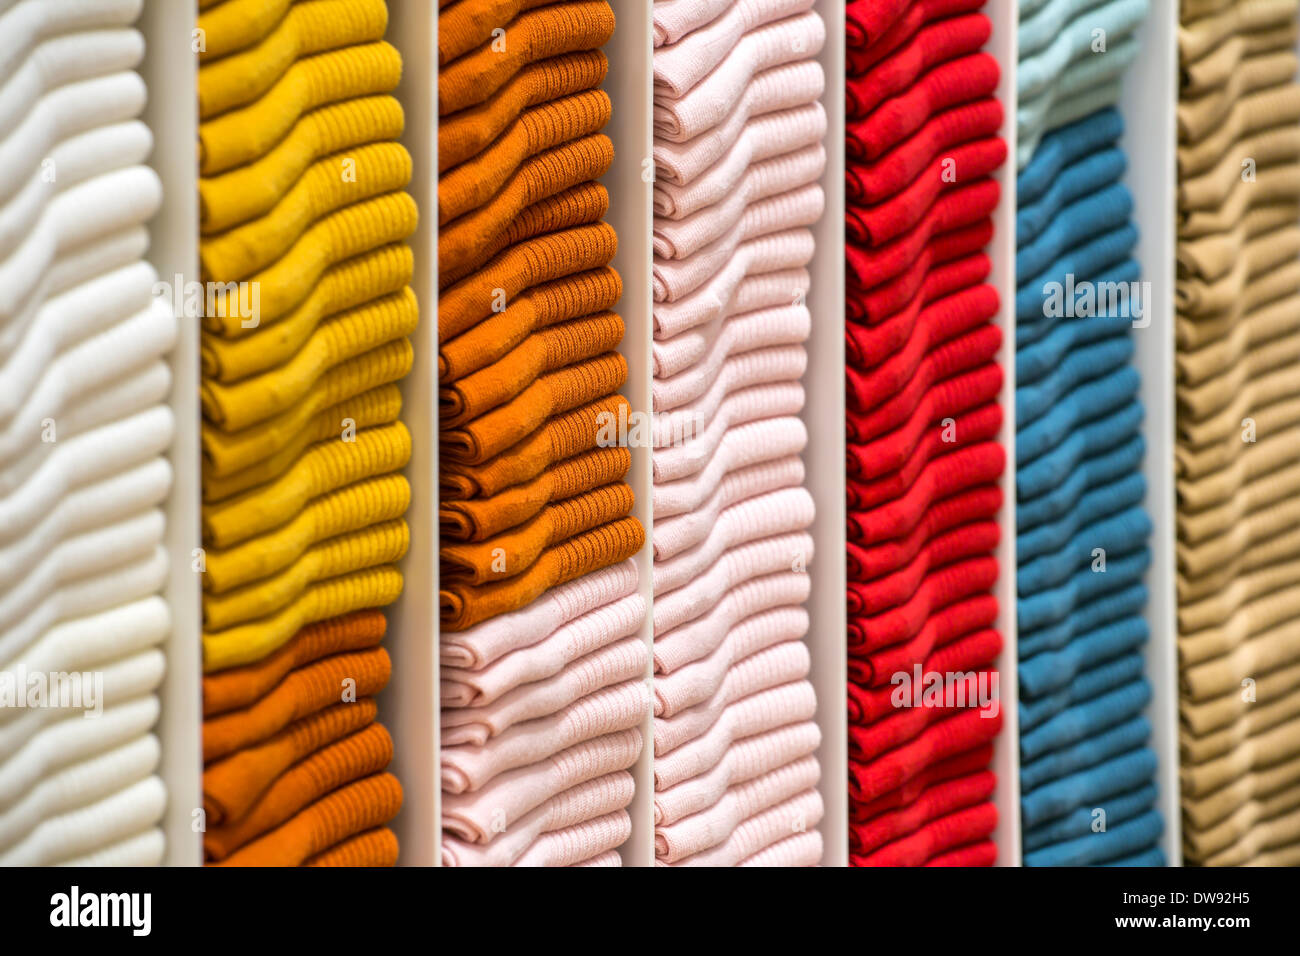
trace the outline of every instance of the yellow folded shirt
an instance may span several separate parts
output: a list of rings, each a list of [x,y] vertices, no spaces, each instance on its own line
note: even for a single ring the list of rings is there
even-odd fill
[[[230,111],[199,124],[199,166],[201,176],[213,175],[249,162],[263,155],[285,136],[300,117],[315,108],[355,97],[389,92],[397,86],[401,75],[401,57],[397,50],[385,41],[328,52],[296,61],[265,95],[246,107]]]
[[[200,67],[198,81],[199,116],[202,120],[251,102],[271,88],[297,59],[345,46],[382,40],[387,24],[387,10],[384,0],[315,0],[292,6],[269,34],[254,46]]]
[[[298,352],[284,364],[236,383],[203,382],[200,391],[203,414],[209,421],[225,430],[237,431],[291,408],[328,372],[346,362],[414,332],[418,321],[418,310],[414,293],[408,286],[401,291],[332,317],[321,324]]]
[[[282,19],[291,5],[292,0],[199,0],[200,13],[197,23],[204,46],[199,52],[200,61],[213,60],[253,45],[269,34]]]
[[[289,315],[280,321],[236,338],[226,338],[204,330],[200,343],[201,371],[205,377],[222,382],[234,382],[278,365],[291,358],[325,318],[383,296],[398,292],[409,283],[413,273],[413,257],[408,245],[392,244],[345,261],[327,271],[308,297]]]
[[[200,242],[200,263],[204,280],[224,282],[242,279],[271,264],[293,245],[313,222],[346,206],[403,188],[411,179],[412,161],[404,147],[394,141],[367,145],[329,157],[315,164],[293,186],[283,199],[264,215],[219,234],[206,237]]]
[[[342,261],[391,243],[407,239],[417,226],[418,212],[412,197],[403,192],[394,192],[345,207],[318,220],[273,264],[247,278],[248,288],[257,290],[257,328],[276,322],[298,307],[311,293],[325,271]],[[227,304],[238,292],[222,288],[215,297],[213,315],[204,317],[204,326],[214,331],[241,324],[239,309]]]
[[[388,94],[347,100],[317,109],[300,118],[291,131],[266,154],[252,162],[216,176],[199,178],[199,206],[200,230],[204,235],[219,232],[269,211],[312,164],[337,152],[369,143],[399,139],[404,129],[404,116],[400,103]]]
[[[252,539],[228,549],[207,551],[203,588],[210,593],[220,593],[269,576],[287,567],[318,542],[385,521],[401,517],[410,504],[410,486],[401,474],[389,474],[356,483],[315,499],[288,523],[267,534]]]
[[[287,607],[267,618],[215,632],[205,632],[203,636],[205,673],[250,663],[261,659],[282,646],[304,625],[362,609],[385,606],[398,598],[402,588],[402,576],[395,566],[387,565],[329,579],[307,589]]]
[[[397,382],[409,372],[413,361],[413,348],[409,339],[401,338],[348,361],[325,374],[300,401],[278,415],[236,432],[226,432],[206,422],[200,427],[200,440],[205,476],[225,476],[252,466],[291,444],[320,412],[381,385]],[[343,423],[339,421],[337,434],[343,437]]]
[[[202,483],[203,502],[216,502],[272,480],[290,468],[307,447],[321,441],[340,439],[348,429],[354,432],[396,421],[401,412],[401,392],[397,385],[387,384],[347,399],[318,413],[279,450],[238,471],[219,477],[205,472]]]
[[[401,470],[409,459],[411,448],[410,432],[400,421],[392,424],[365,430],[357,434],[354,441],[332,441],[315,445],[287,472],[272,482],[204,510],[202,521],[205,543],[224,548],[290,522],[312,499],[366,478]]]
[[[203,601],[204,627],[210,631],[218,631],[279,612],[317,582],[381,565],[397,563],[405,555],[409,542],[409,531],[405,521],[399,519],[370,526],[352,533],[331,538],[311,548],[289,567],[275,575],[222,594],[206,594]]]

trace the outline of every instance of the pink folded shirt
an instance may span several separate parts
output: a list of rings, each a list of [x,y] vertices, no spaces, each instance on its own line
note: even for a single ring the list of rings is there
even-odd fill
[[[800,453],[807,444],[807,429],[801,419],[793,417],[802,410],[804,399],[803,387],[794,382],[743,390],[729,397],[707,432],[683,447],[655,450],[653,509],[655,520],[689,512],[707,501],[727,473],[772,459]]]
[[[631,834],[631,820],[627,810],[620,810],[577,825],[543,834],[511,865],[522,867],[547,867],[576,866],[623,844]]]
[[[670,865],[689,866],[730,867],[791,836],[813,830],[821,820],[824,813],[824,804],[818,790],[809,789],[774,806],[769,807],[745,819],[719,844],[680,860]]]
[[[815,57],[826,40],[825,25],[817,13],[809,13],[762,26],[744,34],[707,76],[680,97],[669,96],[663,91],[656,91],[653,122],[656,137],[675,142],[684,142],[722,123],[731,111],[743,102],[748,85],[756,75],[782,65]]]
[[[762,775],[729,788],[717,802],[708,808],[671,824],[655,826],[655,848],[657,858],[668,863],[673,863],[721,844],[728,840],[741,823],[754,815],[786,801],[815,786],[819,778],[819,766],[815,757],[807,756]]]
[[[814,0],[734,0],[719,16],[669,45],[658,48],[652,57],[655,92],[678,98],[704,79],[742,39],[746,33],[758,27],[786,17],[804,13],[812,8]]]
[[[656,340],[666,339],[743,310],[739,304],[740,289],[746,280],[759,275],[801,269],[811,261],[814,251],[814,242],[810,230],[800,228],[786,230],[743,243],[725,263],[698,288],[674,303],[657,302],[653,309]],[[788,302],[799,300],[796,287],[790,289]]]
[[[817,182],[826,167],[826,152],[823,144],[817,143],[801,149],[764,160],[749,167],[731,191],[720,201],[678,219],[655,218],[653,228],[653,248],[656,256],[663,259],[685,259],[725,235],[739,222],[753,204]]]
[[[797,606],[807,599],[810,592],[810,575],[801,572],[783,571],[750,580],[731,588],[722,599],[704,614],[681,626],[656,637],[653,652],[656,683],[659,675],[671,674],[690,663],[704,659],[721,647],[730,632],[748,618],[777,608]]]
[[[795,307],[805,299],[811,285],[811,278],[806,269],[783,270],[747,277],[741,281],[729,306],[713,320],[652,342],[654,385],[659,385],[658,379],[665,379],[691,370],[692,366],[710,356],[733,317],[747,316],[776,307]]]
[[[581,699],[608,686],[644,677],[650,661],[650,650],[640,638],[629,637],[595,651],[567,665],[558,673],[548,678],[518,687],[491,703],[482,706],[446,708],[441,711],[442,746],[449,747],[471,744],[481,746],[516,725],[553,714]]]
[[[653,18],[654,46],[657,48],[665,44],[673,43],[692,31],[702,28],[724,13],[735,0],[655,0],[652,6]]]
[[[788,837],[761,850],[737,864],[740,867],[774,867],[778,868],[811,867],[819,865],[824,852],[824,841],[819,831],[814,830]]]
[[[821,65],[810,59],[764,71],[754,78],[744,90],[738,101],[721,123],[684,142],[672,142],[657,136],[653,148],[657,180],[686,185],[702,175],[722,157],[739,140],[747,123],[753,118],[806,105],[818,99],[825,90],[825,77]]]
[[[441,671],[441,703],[444,708],[480,707],[489,704],[516,688],[558,674],[567,664],[638,631],[645,618],[647,601],[639,594],[631,594],[587,613],[561,626],[537,643],[508,653],[479,670],[445,667]]]
[[[485,843],[552,797],[589,780],[631,767],[641,754],[642,736],[637,726],[625,730],[587,740],[531,764],[500,774],[476,792],[441,795],[442,828],[464,841]]]
[[[477,790],[499,774],[542,760],[582,741],[640,725],[651,709],[649,692],[643,680],[633,680],[600,690],[551,715],[516,725],[483,746],[455,746],[443,748],[441,774],[443,790],[455,793]]]
[[[822,741],[820,730],[814,721],[786,725],[736,741],[728,748],[717,763],[705,772],[670,787],[656,790],[654,797],[654,815],[656,827],[670,825],[705,811],[719,801],[731,787],[756,778],[814,753]]]
[[[827,115],[819,101],[805,105],[762,115],[749,120],[726,152],[689,182],[680,183],[657,180],[653,188],[655,216],[678,220],[723,201],[742,180],[754,163],[820,143],[827,133]],[[694,140],[683,145],[690,148]]]
[[[654,723],[654,754],[658,758],[706,733],[718,720],[727,707],[751,695],[804,678],[808,675],[811,659],[806,645],[799,641],[785,641],[760,651],[740,661],[726,672],[720,685],[708,699],[670,718],[655,718]]]
[[[655,789],[665,790],[713,769],[723,760],[730,747],[738,740],[788,725],[811,720],[816,710],[816,697],[811,684],[805,680],[776,687],[751,695],[728,707],[706,733],[654,761]]]
[[[625,808],[631,801],[635,787],[634,777],[626,771],[619,771],[583,783],[550,798],[510,826],[485,845],[468,842],[453,836],[444,836],[442,843],[442,864],[448,866],[504,867],[512,865],[523,856],[542,834],[574,826]]]
[[[630,559],[550,590],[520,610],[501,615],[461,632],[442,632],[440,653],[442,665],[455,668],[480,669],[514,650],[532,645],[553,633],[561,626],[597,608],[628,596],[637,590],[638,574],[635,562]]]

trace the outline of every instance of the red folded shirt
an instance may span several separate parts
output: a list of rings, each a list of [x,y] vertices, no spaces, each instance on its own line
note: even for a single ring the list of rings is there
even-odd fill
[[[988,837],[996,827],[998,816],[995,805],[989,801],[954,812],[926,824],[913,833],[859,859],[855,864],[861,866],[919,866],[947,851]]]
[[[1001,189],[995,180],[987,178],[944,194],[928,209],[919,223],[906,233],[886,244],[868,249],[856,243],[846,243],[846,261],[861,289],[872,288],[904,274],[934,237],[953,230],[972,225],[991,215],[998,204]]]
[[[851,390],[865,401],[879,402],[902,391],[913,377],[929,352],[992,319],[997,314],[999,298],[995,289],[988,285],[981,285],[947,297],[927,307],[913,326],[910,335],[899,347],[892,349],[888,358],[874,367],[861,367],[851,363],[846,369]],[[873,335],[884,337],[894,334],[895,328],[888,322],[872,329]],[[859,411],[875,407],[863,404]]]
[[[867,822],[880,814],[904,807],[918,799],[925,789],[941,782],[986,769],[992,760],[993,750],[992,744],[987,743],[947,758],[930,764],[900,786],[868,801],[855,801],[850,804],[850,819],[857,823]]]
[[[846,541],[849,581],[865,583],[891,575],[906,566],[945,533],[971,523],[994,517],[1001,506],[1002,494],[999,486],[990,484],[937,502],[930,506],[916,526],[906,535],[867,548],[853,541]]]
[[[899,788],[916,777],[932,764],[990,742],[1001,729],[1003,721],[1001,708],[992,716],[984,716],[982,711],[969,709],[930,726],[915,739],[866,764],[849,763],[850,797],[855,801],[868,801]],[[850,736],[860,728],[849,727]]]
[[[857,27],[865,38],[877,37],[867,45],[849,45],[847,58],[847,72],[849,76],[860,76],[905,44],[925,25],[939,19],[977,10],[985,5],[986,0],[914,0],[908,8],[880,33]],[[870,7],[873,0],[858,0]]]
[[[855,47],[866,47],[873,43],[895,22],[899,19],[909,5],[910,0],[850,0],[846,7],[846,44]]]
[[[915,326],[929,323],[931,316],[954,309],[969,308],[987,312],[991,305],[993,311],[986,316],[991,320],[996,314],[999,298],[995,288],[982,282],[991,271],[991,260],[981,253],[940,266],[926,275],[918,292],[904,307],[877,324],[869,324],[850,321],[846,323],[846,361],[859,369],[865,370],[880,364],[900,349],[913,336]],[[984,305],[967,305],[973,298]],[[929,306],[935,306],[936,312],[928,313]]]
[[[912,668],[917,663],[922,663],[934,651],[970,633],[992,626],[998,615],[998,601],[992,594],[981,594],[956,603],[930,616],[916,636],[907,641],[864,654],[850,654],[848,661],[848,674],[851,681],[863,688],[870,689],[887,685],[894,674]]]
[[[1003,119],[1003,108],[997,99],[986,98],[945,111],[929,119],[923,128],[873,163],[849,163],[846,169],[846,189],[849,200],[861,204],[878,203],[900,192],[929,166],[956,146],[995,135],[999,130]]]
[[[992,240],[993,228],[991,217],[980,222],[941,234],[928,241],[918,255],[896,276],[883,279],[875,275],[867,252],[861,250],[859,264],[869,269],[873,284],[869,287],[858,281],[857,277],[850,273],[847,288],[846,316],[856,323],[877,324],[906,308],[910,300],[924,288],[932,273],[947,264],[981,257],[983,248]],[[846,250],[846,259],[852,265],[852,256]]]
[[[849,606],[854,614],[874,615],[882,613],[905,602],[913,596],[927,574],[953,562],[996,550],[1000,536],[1000,528],[995,520],[983,520],[960,526],[932,537],[908,563],[889,574],[867,581],[851,580],[847,582]]]
[[[886,99],[903,91],[928,70],[941,63],[979,50],[992,33],[992,22],[983,14],[970,14],[940,21],[923,27],[894,53],[861,75],[850,75],[846,82],[846,113],[851,118],[864,117]]]
[[[901,711],[928,710],[936,708],[920,707],[896,708],[894,698],[900,687],[890,683],[898,673],[906,673],[910,678],[918,665],[924,673],[952,674],[968,672],[990,666],[1001,651],[1003,644],[1000,632],[987,628],[969,633],[934,650],[923,660],[893,673],[882,686],[865,688],[855,684],[847,685],[847,704],[850,723],[850,758],[858,759],[857,754],[876,754],[895,746],[900,740],[881,745],[879,727]]]
[[[932,461],[980,442],[995,438],[999,433],[1003,419],[1001,406],[991,403],[930,427],[898,469],[874,480],[860,480],[851,476],[861,469],[851,450],[847,469],[850,475],[846,488],[849,511],[861,512],[903,496]]]
[[[926,787],[913,802],[904,807],[884,813],[869,821],[851,824],[849,832],[851,852],[858,855],[869,854],[892,841],[913,832],[930,821],[988,799],[992,796],[996,783],[995,775],[987,770],[974,773]]]
[[[951,60],[929,71],[904,93],[887,100],[865,117],[846,124],[846,157],[863,163],[877,159],[905,138],[919,130],[932,115],[954,106],[991,95],[997,87],[1000,77],[1000,68],[994,56],[980,52]]]
[[[924,865],[928,867],[991,867],[997,862],[997,846],[990,840],[984,840],[931,858]]]
[[[858,655],[907,641],[919,634],[932,614],[961,600],[990,590],[998,578],[998,562],[994,557],[985,556],[970,559],[945,567],[928,575],[911,598],[905,603],[878,615],[850,617],[847,628],[849,653]]]

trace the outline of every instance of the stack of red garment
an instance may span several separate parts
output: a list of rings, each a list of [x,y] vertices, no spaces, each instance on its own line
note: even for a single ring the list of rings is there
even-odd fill
[[[996,60],[981,50],[993,31],[979,0],[858,0],[848,5],[846,295],[850,848],[853,865],[990,865],[995,861],[992,742],[1002,725],[994,664],[1002,646],[994,595],[1005,450],[997,441],[1002,423],[999,306],[986,253],[1001,192],[992,175],[1006,160]]]

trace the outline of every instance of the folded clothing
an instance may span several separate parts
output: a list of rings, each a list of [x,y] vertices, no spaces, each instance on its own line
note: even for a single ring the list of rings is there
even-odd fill
[[[995,97],[1000,67],[982,48],[992,33],[982,2],[897,2],[849,5],[846,153],[847,296],[845,325],[848,459],[848,681],[851,865],[992,865],[997,855],[990,838],[996,822],[990,740],[1000,731],[998,600],[990,593],[1002,571],[995,557],[1006,455],[998,439],[1002,427],[999,304],[984,249],[993,237],[990,217],[1002,197],[995,176],[1007,160],[1003,106]]]

